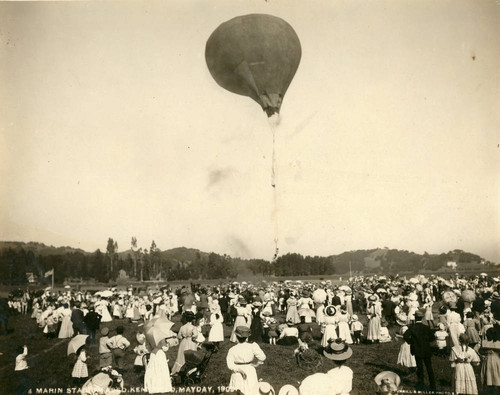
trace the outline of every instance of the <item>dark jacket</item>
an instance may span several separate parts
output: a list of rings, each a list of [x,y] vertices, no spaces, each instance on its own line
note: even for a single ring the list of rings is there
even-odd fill
[[[339,296],[337,295],[335,295],[332,299],[332,305],[335,306],[340,306],[341,304],[341,300]]]
[[[78,308],[74,308],[72,311],[71,318],[72,324],[73,322],[73,327],[78,329],[80,330],[85,329],[84,316],[83,311]]]
[[[88,328],[92,330],[96,330],[99,329],[100,323],[102,316],[94,311],[89,311],[86,316],[85,314],[84,321]]]
[[[432,351],[430,343],[435,340],[435,336],[433,331],[429,327],[425,325],[420,322],[418,322],[409,326],[407,331],[405,332],[403,336],[406,342],[410,344],[411,348],[411,352],[415,357],[426,358],[431,357]]]

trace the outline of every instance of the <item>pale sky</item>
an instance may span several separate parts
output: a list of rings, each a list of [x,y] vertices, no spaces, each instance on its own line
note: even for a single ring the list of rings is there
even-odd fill
[[[459,248],[500,263],[500,7],[494,0],[470,1],[343,1],[307,0],[200,1],[0,3],[0,239],[24,241],[105,250],[108,236],[118,241],[120,251],[129,248],[132,235],[142,247],[149,247],[153,238],[160,249],[184,246],[244,257],[272,258],[276,218],[280,251],[324,256],[349,250],[387,247],[419,252],[440,253]],[[270,185],[272,137],[266,116],[253,100],[221,89],[209,74],[204,57],[206,39],[223,21],[248,13],[266,13],[283,18],[294,28],[302,44],[302,61],[284,99],[276,137],[278,212],[273,218],[273,193]]]

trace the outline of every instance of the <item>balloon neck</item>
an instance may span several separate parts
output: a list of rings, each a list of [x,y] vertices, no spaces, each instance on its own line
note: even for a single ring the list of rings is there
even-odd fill
[[[269,118],[275,114],[279,114],[280,109],[282,102],[282,98],[280,94],[273,93],[269,94],[266,93],[259,95],[260,103],[263,109],[266,113]]]

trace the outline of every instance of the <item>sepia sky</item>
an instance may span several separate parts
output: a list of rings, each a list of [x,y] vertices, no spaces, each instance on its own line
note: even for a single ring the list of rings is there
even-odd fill
[[[385,247],[437,254],[459,248],[500,263],[500,6],[494,1],[344,1],[304,0],[200,1],[174,0],[138,2],[0,2],[0,240],[30,241],[104,251],[108,236],[118,241],[120,251],[128,248],[133,235],[140,246],[149,247],[153,238],[160,249],[184,246],[236,256],[272,259],[276,219],[280,253],[291,252],[324,256],[349,250]],[[247,13],[266,13],[281,17],[293,26],[302,43],[302,61],[283,102],[276,138],[278,211],[274,217],[271,181],[272,136],[265,114],[253,100],[227,92],[216,84],[207,69],[204,56],[206,39],[221,22]]]

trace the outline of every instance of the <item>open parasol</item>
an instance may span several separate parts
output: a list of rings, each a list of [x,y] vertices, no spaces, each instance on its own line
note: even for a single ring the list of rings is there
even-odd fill
[[[79,334],[72,338],[68,344],[67,355],[69,355],[75,353],[82,346],[86,344],[86,340],[88,336],[88,335]]]
[[[475,301],[476,297],[475,292],[469,289],[468,290],[464,290],[461,295],[462,299],[466,302],[471,302]]]
[[[325,291],[322,289],[316,289],[313,293],[313,298],[314,302],[319,303],[324,303],[326,299],[327,295]]]
[[[153,348],[157,346],[160,341],[166,338],[171,337],[175,337],[171,329],[174,323],[164,316],[160,316],[162,317],[150,319],[144,326],[144,330],[146,338],[148,342]]]

